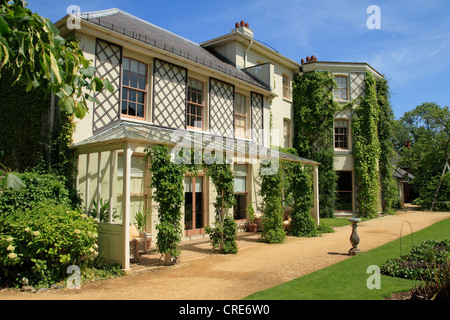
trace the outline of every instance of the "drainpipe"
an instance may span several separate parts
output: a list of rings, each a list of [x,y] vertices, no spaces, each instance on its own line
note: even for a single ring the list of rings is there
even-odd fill
[[[244,70],[247,66],[247,58],[248,52],[253,43],[253,40],[250,40],[249,43],[249,45],[246,50],[244,54]]]

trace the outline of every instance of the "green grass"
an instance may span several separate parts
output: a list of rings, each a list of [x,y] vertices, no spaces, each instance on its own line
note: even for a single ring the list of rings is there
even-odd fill
[[[396,292],[407,291],[417,283],[416,281],[395,278],[381,275],[381,289],[368,289],[366,282],[373,273],[366,273],[369,265],[376,265],[380,267],[389,259],[399,256],[400,252],[400,239],[347,259],[329,267],[312,273],[277,286],[251,295],[244,299],[251,300],[380,300]],[[450,219],[447,219],[413,234],[414,246],[428,239],[442,240],[450,238]],[[402,254],[407,254],[406,245],[411,249],[411,235],[403,236],[402,247]]]

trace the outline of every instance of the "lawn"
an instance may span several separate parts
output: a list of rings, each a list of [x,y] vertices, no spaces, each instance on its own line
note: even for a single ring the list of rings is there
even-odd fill
[[[367,273],[367,268],[372,265],[381,266],[389,259],[397,257],[400,252],[400,240],[396,240],[380,247],[360,254],[345,260],[327,268],[312,273],[266,290],[258,292],[247,297],[246,300],[381,300],[385,297],[389,297],[392,293],[406,291],[415,285],[416,281],[395,278],[381,275],[380,289],[367,289],[367,279],[374,273]],[[450,219],[446,219],[418,232],[414,233],[414,246],[429,239],[442,240],[450,238]],[[411,243],[411,236],[408,235],[403,238],[403,245],[407,242]],[[408,254],[403,248],[402,254]]]

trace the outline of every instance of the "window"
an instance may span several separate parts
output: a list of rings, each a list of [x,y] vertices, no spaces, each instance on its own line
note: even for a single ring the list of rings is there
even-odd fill
[[[233,211],[235,220],[246,220],[247,194],[248,194],[247,189],[247,165],[242,165],[234,164],[234,191],[236,200],[236,204]]]
[[[289,99],[290,101],[291,97],[290,82],[290,78],[288,75],[284,74],[282,75],[283,81],[283,98]]]
[[[288,119],[284,119],[283,122],[283,144],[284,148],[289,148],[290,146],[290,132],[291,134],[290,120]]]
[[[123,61],[122,94],[122,104],[121,111],[122,115],[140,118],[144,118],[145,113],[147,86],[147,65],[134,59],[124,58]]]
[[[188,78],[187,108],[186,113],[186,126],[189,128],[199,129],[203,129],[203,123],[204,101],[204,87],[203,82],[197,80],[192,78]]]
[[[334,78],[337,84],[337,88],[335,88],[334,93],[335,98],[338,100],[348,100],[348,80],[346,76],[335,76],[335,78]]]
[[[338,176],[337,189],[336,195],[337,195],[336,199],[335,210],[338,211],[353,211],[353,191],[352,184],[353,186],[352,177],[352,171],[337,171]]]
[[[348,149],[348,124],[348,120],[335,120],[335,130],[334,128],[335,136],[335,148],[338,149]]]
[[[247,125],[247,115],[248,113],[247,100],[245,96],[240,94],[236,94],[235,113],[235,135],[239,137],[246,137]]]

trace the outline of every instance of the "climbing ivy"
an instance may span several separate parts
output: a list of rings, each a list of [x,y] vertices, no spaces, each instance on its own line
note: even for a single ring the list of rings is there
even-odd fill
[[[156,226],[158,233],[156,242],[159,254],[170,253],[173,258],[177,258],[180,253],[179,247],[182,237],[182,228],[181,221],[182,213],[181,209],[184,199],[184,177],[186,169],[184,164],[177,164],[171,161],[171,154],[167,147],[159,145],[147,148],[145,151],[150,159],[150,168],[152,172],[152,180],[151,185],[155,190],[153,194],[153,199],[159,204],[158,211],[159,222]]]
[[[366,89],[366,96],[356,108],[352,123],[353,146],[354,168],[357,193],[357,201],[359,212],[362,217],[373,218],[377,216],[378,210],[378,194],[380,190],[378,168],[378,161],[380,158],[380,143],[378,137],[378,126],[380,115],[380,109],[377,101],[376,88],[376,82],[374,77],[371,73],[367,73],[365,81]]]
[[[317,161],[322,164],[319,167],[319,185],[320,217],[332,217],[334,213],[335,193],[337,181],[337,176],[333,167],[334,156],[333,137],[333,123],[335,114],[339,107],[333,98],[333,90],[336,85],[330,72],[326,71],[315,71],[300,75],[294,78],[293,86],[294,130],[294,135],[293,146],[297,151],[299,156]]]
[[[209,235],[212,242],[213,249],[217,249],[220,253],[229,254],[236,254],[238,250],[236,241],[237,227],[234,217],[230,214],[230,209],[236,204],[236,200],[234,196],[234,175],[228,163],[217,163],[220,161],[215,161],[210,164],[205,164],[207,174],[215,186],[217,195],[214,203],[215,213],[215,218],[214,227],[207,226],[205,230]]]
[[[286,237],[283,225],[283,217],[284,213],[282,201],[282,170],[273,170],[272,174],[268,174],[262,174],[263,170],[267,173],[271,168],[271,160],[268,161],[260,164],[259,176],[261,180],[261,188],[260,193],[263,198],[263,226],[261,239],[269,243],[280,243],[284,242]]]
[[[388,82],[385,78],[376,80],[377,101],[380,109],[380,116],[378,124],[378,135],[380,146],[380,158],[379,162],[380,180],[382,195],[382,209],[384,213],[391,214],[394,212],[393,208],[398,207],[400,202],[397,184],[393,176],[394,167],[392,161],[395,155],[394,147],[392,139],[393,135],[393,129],[394,115],[390,103],[390,95]]]

